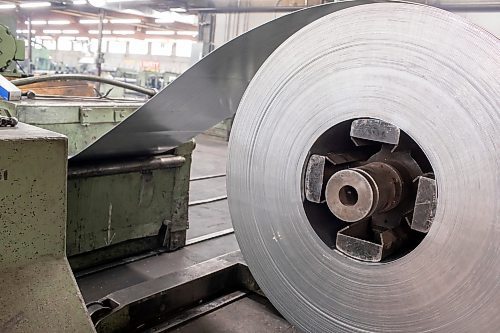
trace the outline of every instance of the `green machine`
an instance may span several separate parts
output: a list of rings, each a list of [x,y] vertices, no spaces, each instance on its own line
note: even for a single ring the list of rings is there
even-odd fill
[[[0,292],[2,299],[0,306],[0,332],[93,332],[94,328],[87,314],[86,309],[66,257],[65,248],[66,212],[67,139],[63,135],[21,123],[14,127],[0,127],[0,195],[3,208],[0,217]]]
[[[21,76],[21,72],[18,72],[16,61],[20,61],[25,59],[25,44],[23,40],[19,40],[12,34],[7,26],[0,24],[0,71],[3,75],[12,76]]]
[[[83,164],[70,163],[68,167],[67,182],[66,252],[71,266],[75,271],[97,266],[126,257],[148,251],[172,251],[185,245],[188,222],[188,197],[191,157],[195,145],[193,140],[184,144],[164,155],[125,160],[99,161]],[[50,98],[35,98],[14,102],[0,101],[0,109],[23,122],[68,136],[68,156],[74,155],[97,139],[135,111],[143,103],[138,102],[96,99]],[[31,168],[37,168],[36,159],[32,159]]]

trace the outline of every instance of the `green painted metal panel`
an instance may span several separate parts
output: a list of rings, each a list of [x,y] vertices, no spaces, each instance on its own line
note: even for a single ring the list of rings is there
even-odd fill
[[[19,265],[46,255],[59,256],[64,256],[64,248],[66,208],[66,159],[62,157],[67,155],[66,138],[62,135],[24,124],[20,123],[17,128],[0,128],[0,165],[2,177],[0,181],[0,199],[2,203],[3,211],[0,217],[2,227],[0,231],[0,263],[3,267],[9,263]]]
[[[176,169],[165,169],[141,173],[139,172],[98,177],[69,179],[68,184],[68,227],[67,252],[69,256],[97,249],[132,239],[158,235],[164,221],[171,219],[174,182]]]
[[[68,124],[50,124],[38,125],[49,130],[63,134],[68,137],[68,149],[69,157],[77,153],[89,145],[114,127],[116,124],[112,123],[84,126],[79,123],[72,123]]]
[[[132,172],[101,176],[74,178],[68,179],[68,210],[67,253],[74,269],[80,269],[114,259],[161,247],[168,250],[174,250],[184,246],[186,231],[188,227],[188,204],[191,155],[195,146],[192,140],[173,151],[174,156],[183,156],[186,162],[176,167],[138,172]]]
[[[19,105],[16,109],[16,113],[17,117],[20,121],[34,125],[38,125],[40,126],[50,124],[63,124],[78,123],[80,119],[79,116],[79,106],[66,106],[62,105],[33,107],[33,105]]]
[[[16,40],[16,51],[15,60],[21,61],[25,60],[25,48],[26,50],[25,41],[23,40]]]
[[[82,124],[106,123],[112,123],[115,121],[114,112],[113,108],[91,107],[82,107],[80,110],[80,120]]]
[[[173,155],[185,156],[185,163],[179,167],[151,171],[133,172],[103,176],[68,179],[67,252],[73,268],[78,269],[148,250],[161,247],[171,250],[184,246],[186,231],[188,227],[188,198],[191,155],[194,145],[194,140],[173,150]],[[125,104],[106,101],[95,101],[25,100],[21,102],[9,103],[0,103],[0,109],[8,109],[12,115],[46,129],[66,135],[68,139],[68,152],[70,156],[76,154],[111,129],[137,109],[138,104]]]
[[[65,136],[25,124],[19,123],[17,128],[0,128],[0,200],[3,209],[0,215],[0,331],[12,333],[37,332],[95,332],[89,317],[65,255],[67,145]]]
[[[80,102],[57,100],[24,100],[21,102],[13,102],[0,101],[0,109],[5,114],[8,112],[13,116],[17,117],[20,121],[34,125],[59,133],[66,135],[68,139],[69,156],[74,155],[92,143],[134,112],[141,103],[118,103],[107,101],[84,101]]]

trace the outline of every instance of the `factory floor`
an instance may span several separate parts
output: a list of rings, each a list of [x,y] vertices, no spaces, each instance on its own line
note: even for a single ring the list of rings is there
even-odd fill
[[[219,174],[219,177],[190,181],[190,203],[213,198],[220,199],[214,202],[192,205],[189,209],[189,218],[190,228],[187,234],[188,242],[196,242],[177,251],[146,258],[81,277],[77,280],[86,303],[97,300],[113,292],[181,270],[185,268],[231,252],[239,250],[234,234],[230,233],[232,227],[227,200],[220,198],[226,196],[226,177],[221,175],[225,174],[227,154],[227,142],[211,136],[201,135],[196,138],[197,146],[194,152],[191,173],[191,179]],[[176,328],[171,332],[215,333],[222,332],[257,333],[262,332],[297,332],[272,306],[267,299],[257,295],[250,295],[188,322]],[[201,241],[204,237],[219,233],[228,234],[223,236]]]

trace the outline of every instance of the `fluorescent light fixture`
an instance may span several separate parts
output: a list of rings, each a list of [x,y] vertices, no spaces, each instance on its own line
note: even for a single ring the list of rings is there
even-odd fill
[[[60,30],[43,30],[43,33],[48,34],[61,34],[62,31]]]
[[[73,0],[73,5],[83,5],[87,4],[87,1],[85,0]]]
[[[149,31],[145,31],[145,34],[148,35],[175,35],[175,31],[170,31],[162,30],[164,31],[156,30],[153,30]]]
[[[21,34],[28,34],[29,32],[29,30],[16,30],[16,33]],[[36,30],[31,30],[31,33],[34,33],[32,34],[36,33]]]
[[[80,22],[78,23],[83,24],[99,24],[99,19],[82,19],[78,21]],[[103,23],[107,23],[109,22],[108,19],[104,19],[103,22]]]
[[[129,2],[138,1],[136,0],[105,0],[106,3],[114,3]]]
[[[143,16],[144,14],[144,12],[139,11],[141,10],[131,9],[126,9],[121,12],[126,13],[134,15]]]
[[[91,5],[95,7],[104,7],[106,5],[106,1],[104,0],[89,0],[90,5]]]
[[[89,30],[88,33],[94,35],[95,35],[99,34],[99,30]],[[111,33],[111,31],[109,30],[104,30],[102,31],[103,35],[110,35]]]
[[[15,9],[16,7],[16,5],[14,4],[0,4],[0,10],[11,9]]]
[[[176,12],[163,12],[159,14],[155,20],[156,23],[168,23],[179,22],[189,24],[193,24],[193,25],[197,24],[197,16],[193,15],[185,14],[180,14]]]
[[[48,7],[52,6],[50,2],[24,2],[26,3],[21,3],[19,4],[20,8],[35,8]]]
[[[50,20],[46,22],[48,23],[46,24],[51,25],[69,25],[71,22],[68,20]]]
[[[47,40],[51,40],[54,39],[50,36],[36,36],[36,39]]]
[[[46,25],[47,23],[47,21],[43,20],[32,20],[31,23],[31,25]],[[28,21],[25,21],[26,26],[27,25],[29,24]]]
[[[133,19],[112,19],[109,21],[113,24],[130,24],[141,23],[141,21],[140,19],[136,19],[132,18]]]
[[[182,36],[190,36],[195,37],[199,34],[198,33],[197,31],[177,31],[177,35]]]
[[[179,13],[183,13],[187,11],[185,8],[181,7],[172,7],[174,8],[170,8],[170,11]]]
[[[135,31],[131,30],[114,30],[113,29],[112,34],[117,35],[131,35],[135,34]]]
[[[88,41],[89,39],[89,37],[76,37],[76,40],[79,41]]]
[[[155,19],[155,23],[174,23],[175,21],[175,19],[171,17],[165,17],[161,18]]]
[[[79,30],[75,30],[69,29],[71,30],[62,30],[62,33],[65,34],[79,34]]]

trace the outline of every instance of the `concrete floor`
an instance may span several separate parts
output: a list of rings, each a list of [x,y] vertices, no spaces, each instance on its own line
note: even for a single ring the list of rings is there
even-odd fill
[[[296,328],[284,320],[280,315],[265,298],[257,295],[252,295],[205,315],[182,326],[172,331],[179,333],[240,333],[262,333],[267,332],[294,333],[299,332]]]
[[[120,290],[145,281],[157,278],[207,260],[235,251],[239,248],[233,233],[225,236],[212,239],[184,247],[180,250],[143,259],[82,277],[77,280],[84,298],[87,303],[101,298],[115,291]],[[255,333],[266,332],[297,332],[287,321],[283,319],[265,298],[255,295],[241,299],[194,320],[174,330],[176,332],[216,333],[221,332]],[[190,239],[228,229],[232,227],[227,200],[189,207],[189,219],[190,227],[186,237]],[[227,143],[219,139],[203,135],[196,138],[197,146],[193,154],[191,178],[220,174],[225,174],[227,154]],[[190,202],[226,195],[225,176],[211,179],[192,181],[190,185]]]
[[[202,134],[196,138],[197,146],[193,153],[193,159],[191,173],[191,178],[213,175],[225,174],[226,170],[227,152],[227,142]],[[189,207],[189,221],[190,227],[187,233],[188,239],[227,229],[232,227],[227,200]],[[190,202],[212,198],[226,195],[226,177],[219,177],[210,179],[192,181],[190,185]]]

